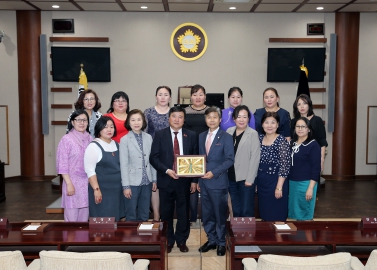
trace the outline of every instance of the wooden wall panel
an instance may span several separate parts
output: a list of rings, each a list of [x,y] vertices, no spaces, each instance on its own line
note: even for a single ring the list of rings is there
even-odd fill
[[[335,96],[335,130],[333,134],[332,169],[332,173],[337,180],[344,180],[353,179],[355,175],[356,148],[357,104],[358,61],[359,43],[359,35],[360,13],[336,13],[335,18],[335,31],[338,37],[337,44],[336,79]]]
[[[21,175],[24,179],[33,179],[44,175],[44,142],[42,132],[41,87],[40,63],[39,39],[41,32],[41,15],[40,11],[16,11],[17,29],[18,76],[20,135],[20,141]]]

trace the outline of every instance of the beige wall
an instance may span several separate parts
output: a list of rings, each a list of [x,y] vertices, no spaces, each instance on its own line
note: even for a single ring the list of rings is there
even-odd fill
[[[12,11],[2,12],[0,10],[0,30],[5,31],[5,38],[0,45],[0,105],[8,105],[9,123],[9,146],[10,156],[9,165],[5,165],[5,177],[9,176],[20,175],[20,149],[19,120],[18,85],[17,40],[16,17],[16,12]],[[6,138],[0,136],[0,145],[6,145]],[[6,156],[2,147],[1,157]],[[27,136],[22,136],[22,139],[27,140]],[[5,127],[1,125],[0,129],[5,129]],[[20,97],[24,99],[29,97]]]
[[[169,85],[173,91],[173,104],[177,99],[177,90],[178,86],[200,83],[210,92],[216,93],[221,92],[226,93],[231,86],[239,86],[244,92],[244,104],[248,105],[252,111],[262,106],[262,92],[268,85],[277,88],[281,97],[281,106],[291,112],[296,92],[297,83],[266,83],[267,47],[314,46],[325,46],[328,50],[328,44],[269,44],[268,37],[306,37],[306,23],[326,22],[326,38],[334,31],[334,14],[236,14],[170,13],[67,12],[42,12],[42,33],[52,37],[51,18],[75,18],[75,36],[109,37],[110,43],[49,43],[48,46],[107,46],[111,48],[111,67],[112,83],[89,83],[89,87],[93,89],[99,94],[102,104],[102,113],[108,109],[111,94],[122,89],[130,95],[130,107],[144,109],[153,105],[155,101],[154,94],[156,87],[160,85]],[[207,51],[202,58],[192,62],[182,61],[173,54],[170,47],[170,35],[180,23],[193,22],[198,24],[206,31],[209,42]],[[55,150],[65,128],[50,126],[50,134],[45,137],[45,174],[55,174]],[[9,62],[14,62],[11,69],[0,66],[0,81],[12,84],[12,92],[0,85],[1,104],[5,93],[11,98],[11,102],[18,104],[17,83],[17,55],[9,56]],[[15,12],[0,12],[0,27],[10,27],[15,39]],[[50,93],[50,103],[73,103],[77,97],[76,90],[72,94]],[[14,163],[6,167],[6,176],[19,175],[19,149],[11,153]],[[70,110],[50,110],[50,120],[66,120]],[[372,174],[376,171],[375,166],[366,165],[362,161],[358,161],[357,174]],[[18,107],[12,116],[15,128],[12,132],[17,134],[11,140],[13,145],[18,148]],[[325,174],[331,174],[331,145],[332,135],[328,134],[329,147],[325,167]],[[313,103],[327,103],[327,94],[312,93]],[[77,87],[77,83],[53,83],[50,77],[49,87]],[[315,113],[327,120],[327,110],[316,110]],[[309,87],[327,87],[328,81],[322,83],[312,83]],[[362,29],[365,17],[373,14],[362,14]],[[363,169],[359,170],[359,166],[371,168],[368,172]],[[365,139],[365,130],[360,130],[361,137]],[[358,147],[358,153],[364,151],[366,147]],[[4,71],[10,71],[11,76],[5,75]],[[1,59],[4,52],[0,45]],[[10,17],[7,21],[3,15]],[[51,70],[51,63],[47,64]]]

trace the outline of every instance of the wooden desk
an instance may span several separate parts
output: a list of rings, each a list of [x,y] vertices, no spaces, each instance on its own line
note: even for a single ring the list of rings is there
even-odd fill
[[[0,251],[6,251],[21,250],[26,260],[29,261],[38,258],[40,250],[54,250],[84,252],[107,251],[117,251],[130,253],[133,259],[150,259],[150,269],[168,270],[167,249],[167,240],[166,236],[167,224],[165,221],[163,228],[159,232],[148,235],[139,235],[137,231],[138,222],[117,222],[117,229],[89,229],[88,222],[60,222],[58,223],[52,223],[43,233],[27,232],[21,232],[21,228],[29,223],[10,223],[7,229],[0,231]]]
[[[255,228],[246,231],[232,230],[228,221],[227,226],[227,242],[226,261],[227,269],[242,269],[242,259],[248,257],[257,258],[262,254],[272,254],[294,256],[311,256],[324,255],[337,252],[349,252],[354,256],[365,262],[369,256],[372,250],[377,248],[377,229],[372,229],[362,230],[360,222],[339,222],[331,221],[327,222],[313,221],[308,221],[304,222],[293,222],[297,228],[297,232],[286,233],[286,232],[279,233],[275,231],[271,222],[256,222]],[[258,246],[263,252],[253,253],[235,253],[235,246]]]

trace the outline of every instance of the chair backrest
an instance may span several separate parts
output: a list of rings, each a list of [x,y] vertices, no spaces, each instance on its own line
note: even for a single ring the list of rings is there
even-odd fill
[[[274,255],[261,255],[258,260],[257,269],[264,269],[262,270],[272,269],[287,270],[285,269],[294,270],[302,270],[307,269],[314,270],[318,269],[325,270],[347,270],[351,269],[351,255],[348,253],[337,253],[328,255],[312,257],[297,257]]]
[[[99,270],[103,269],[120,270],[134,270],[132,260],[130,254],[126,253],[114,252],[97,252],[81,253],[61,251],[41,251],[39,255],[40,255],[40,270],[53,270],[57,269],[62,270],[74,270],[78,269],[83,270]]]
[[[377,249],[376,249],[372,251],[365,266],[365,270],[377,270]]]
[[[2,251],[4,252],[0,252],[0,269],[3,270],[26,270],[27,268],[24,258],[21,252],[22,251]]]

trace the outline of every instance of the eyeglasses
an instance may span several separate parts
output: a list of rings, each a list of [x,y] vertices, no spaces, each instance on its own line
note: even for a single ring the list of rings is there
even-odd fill
[[[81,123],[86,123],[89,121],[86,119],[74,119],[76,122]]]
[[[95,101],[95,98],[84,98],[83,100],[84,102],[88,102],[91,101],[91,102]]]
[[[115,98],[114,103],[127,103],[127,100],[123,99],[116,99]]]
[[[295,126],[296,129],[305,129],[308,127],[306,126]]]

